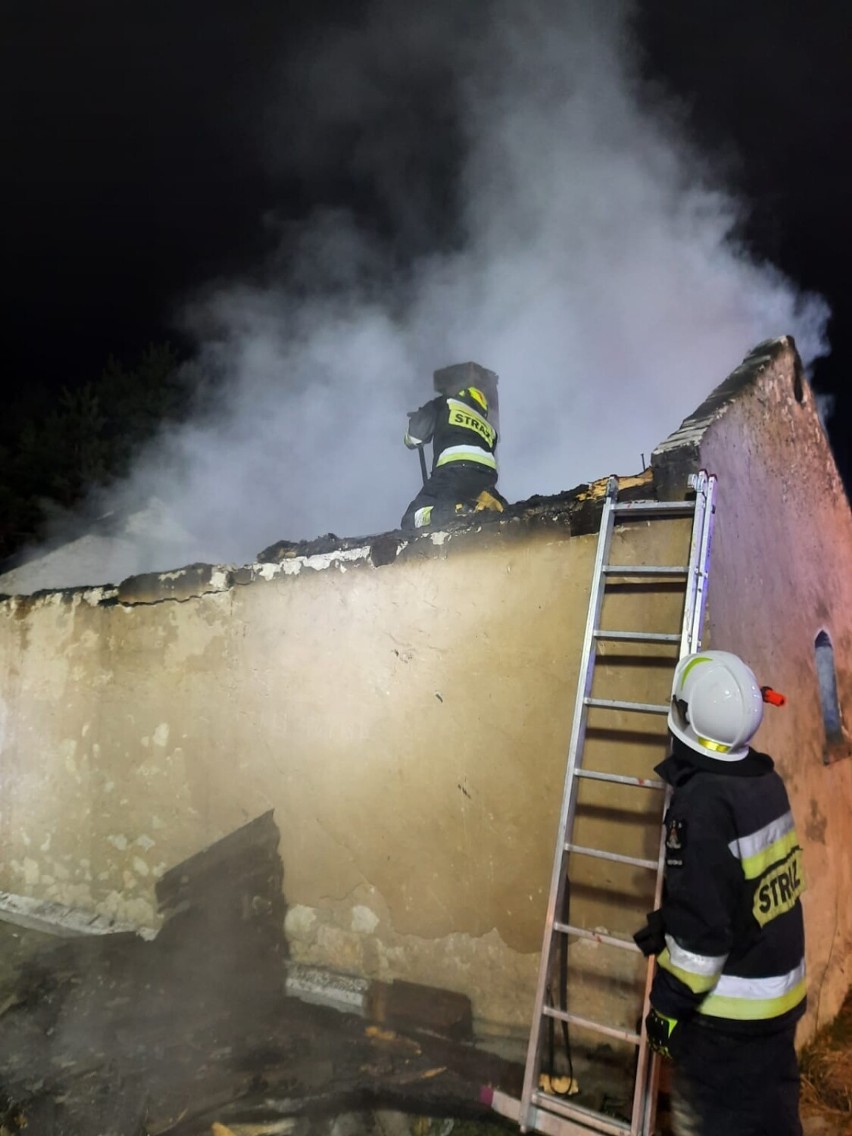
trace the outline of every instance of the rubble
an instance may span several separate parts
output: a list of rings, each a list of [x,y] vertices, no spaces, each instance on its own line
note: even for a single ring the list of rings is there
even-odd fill
[[[151,942],[130,931],[57,939],[33,929],[0,922],[0,949],[5,960],[0,991],[0,1121],[6,1132],[60,1136],[210,1136],[214,1126],[237,1133],[292,1131],[294,1120],[383,1108],[423,1115],[474,1117],[489,1114],[479,1095],[488,1083],[517,1093],[522,1071],[516,1066],[434,1031],[439,1019],[433,1015],[430,1033],[405,1017],[405,1007],[425,1004],[407,988],[391,997],[392,986],[367,1006],[393,1006],[394,1029],[383,1021],[304,1002],[285,993],[284,897],[277,828],[269,812],[164,875],[156,890],[163,924]],[[442,998],[458,1022],[458,996]]]

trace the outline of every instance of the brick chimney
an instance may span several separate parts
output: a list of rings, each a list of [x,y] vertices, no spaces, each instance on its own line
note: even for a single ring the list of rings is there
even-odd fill
[[[448,366],[435,371],[433,377],[435,391],[440,394],[451,395],[469,386],[475,386],[482,390],[486,397],[489,405],[489,421],[499,433],[498,374],[474,362],[466,362]]]

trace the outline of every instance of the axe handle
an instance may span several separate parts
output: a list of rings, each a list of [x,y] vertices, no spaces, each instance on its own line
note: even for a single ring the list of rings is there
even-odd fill
[[[419,456],[422,479],[424,486],[428,478],[427,468],[423,445],[422,444],[417,446]]]

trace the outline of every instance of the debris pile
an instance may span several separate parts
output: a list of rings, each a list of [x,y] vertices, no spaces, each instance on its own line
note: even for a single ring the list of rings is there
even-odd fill
[[[285,996],[284,903],[277,828],[269,812],[164,875],[156,892],[164,922],[153,942],[128,933],[59,939],[0,923],[0,951],[14,948],[21,960],[13,976],[7,973],[0,990],[0,1122],[6,1133],[45,1136],[209,1136],[215,1123],[234,1132],[274,1132],[287,1120],[384,1107],[417,1114],[471,1117],[488,1115],[478,1096],[483,1083],[517,1091],[520,1070],[469,1045],[416,1027],[391,1029],[383,1023]]]

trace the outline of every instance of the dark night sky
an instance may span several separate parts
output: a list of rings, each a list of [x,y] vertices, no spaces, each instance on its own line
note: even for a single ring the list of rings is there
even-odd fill
[[[306,216],[317,203],[343,204],[361,214],[402,260],[421,251],[421,227],[394,229],[367,176],[327,159],[320,138],[314,154],[301,135],[274,165],[264,157],[270,95],[292,100],[283,121],[299,119],[299,90],[286,82],[289,63],[336,24],[357,24],[365,0],[319,0],[299,8],[271,0],[80,0],[36,0],[4,5],[0,57],[4,203],[0,217],[4,255],[2,310],[3,361],[5,390],[56,388],[97,375],[110,353],[129,360],[149,342],[172,335],[172,313],[184,297],[212,278],[253,271],[270,248],[269,217],[279,225]],[[753,207],[746,235],[755,253],[773,261],[803,287],[821,292],[832,306],[832,357],[816,366],[815,386],[837,398],[830,432],[841,469],[849,484],[852,399],[847,378],[852,359],[844,329],[852,312],[850,221],[852,96],[848,50],[850,23],[846,3],[745,0],[657,0],[640,5],[639,28],[647,55],[646,71],[683,97],[691,133]],[[441,93],[444,76],[434,76],[434,88],[421,76],[406,115],[398,114],[395,129],[416,131],[423,140],[409,183],[418,189],[410,205],[440,243],[452,240],[451,190],[458,139]]]

